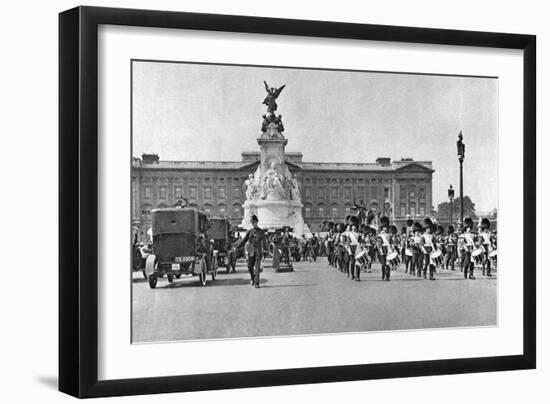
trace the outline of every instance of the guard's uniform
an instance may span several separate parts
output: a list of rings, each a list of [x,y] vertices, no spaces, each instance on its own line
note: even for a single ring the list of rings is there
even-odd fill
[[[492,236],[490,232],[486,229],[480,233],[481,244],[484,249],[485,253],[485,261],[482,266],[482,274],[491,277],[491,261],[489,258],[489,254],[492,250],[491,245],[491,241]]]
[[[382,276],[382,280],[390,281],[390,271],[391,273],[390,266],[386,263],[387,256],[390,252],[391,245],[390,240],[391,235],[385,232],[381,232],[379,236],[379,253],[381,266]]]
[[[445,240],[446,246],[446,251],[445,268],[448,269],[450,268],[453,272],[455,269],[455,262],[457,258],[457,251],[458,235],[453,232],[448,235]]]
[[[422,237],[423,249],[424,261],[423,276],[426,280],[427,273],[429,267],[430,280],[434,280],[435,267],[431,261],[430,255],[434,250],[434,235],[430,233],[425,233]]]
[[[263,229],[253,227],[252,229],[248,230],[244,238],[240,241],[239,245],[247,243],[246,249],[248,256],[247,263],[251,281],[255,286],[259,286],[261,261],[263,257],[263,249],[265,241],[265,233]]]
[[[355,231],[348,232],[350,252],[349,257],[349,265],[348,267],[351,274],[352,280],[360,280],[360,267],[356,265],[355,255],[358,251],[358,249],[360,238],[360,234]]]
[[[462,265],[464,273],[464,278],[474,279],[474,263],[471,258],[472,253],[475,246],[474,238],[475,236],[474,234],[466,231],[463,235],[464,244],[463,245],[463,250]]]

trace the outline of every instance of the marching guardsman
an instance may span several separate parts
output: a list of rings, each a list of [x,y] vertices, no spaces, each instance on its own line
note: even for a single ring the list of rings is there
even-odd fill
[[[329,266],[332,266],[334,257],[333,255],[334,251],[334,235],[333,228],[329,228],[329,230],[326,242],[327,258],[327,259]]]
[[[318,250],[319,240],[317,237],[315,233],[313,233],[308,243],[309,250],[309,254],[308,255],[311,260],[311,262],[316,262]]]
[[[416,270],[416,275],[421,278],[422,274],[422,266],[423,260],[422,249],[422,245],[421,234],[423,230],[422,225],[418,222],[414,222],[411,236],[409,238],[409,247],[412,253],[412,263],[411,267],[410,274],[414,276]]]
[[[432,232],[433,228],[433,222],[428,218],[424,219],[425,227],[424,233],[422,236],[422,241],[423,249],[422,251],[424,259],[423,278],[426,279],[427,277],[428,267],[429,269],[429,280],[435,280],[434,274],[435,270],[435,265],[431,262],[430,258],[430,254],[435,250],[434,240],[435,238]]]
[[[406,226],[402,227],[400,243],[400,248],[401,258],[403,263],[405,267],[404,273],[408,273],[410,269],[412,262],[412,255],[409,248],[409,239],[408,230]]]
[[[248,231],[243,239],[239,241],[238,248],[248,242],[246,249],[248,254],[247,264],[251,280],[250,284],[256,288],[260,288],[260,269],[263,256],[263,249],[266,242],[266,236],[264,230],[258,227],[258,219],[256,215],[252,215],[251,222],[253,227]]]
[[[360,267],[356,266],[355,256],[358,250],[360,239],[360,233],[356,230],[358,230],[358,217],[353,216],[350,221],[350,230],[348,233],[349,251],[348,274],[348,278],[351,274],[351,279],[358,281],[360,280]]]
[[[284,264],[289,265],[290,263],[290,252],[291,240],[292,238],[287,227],[285,227],[281,242],[282,256],[282,260]]]
[[[490,231],[490,222],[487,218],[483,218],[481,222],[481,230],[479,235],[481,244],[485,252],[485,261],[482,266],[482,273],[483,275],[487,274],[488,278],[492,276],[491,271],[491,262],[489,258],[489,254],[492,250],[491,243],[492,245],[492,235]]]
[[[342,273],[344,270],[345,262],[345,245],[346,241],[345,228],[345,223],[338,223],[338,232],[337,241],[338,245],[337,254],[337,267]]]
[[[464,273],[464,279],[475,279],[474,274],[474,263],[472,259],[472,253],[474,249],[475,245],[475,235],[472,231],[473,226],[473,222],[471,218],[465,218],[464,221],[463,246],[462,248],[463,254],[461,263]]]
[[[391,236],[388,231],[389,225],[389,219],[385,216],[380,219],[381,229],[378,239],[378,245],[379,257],[381,265],[382,280],[390,281],[390,266],[386,263],[387,256],[391,251]]]
[[[396,251],[399,255],[400,248],[401,238],[398,233],[398,228],[394,225],[389,226],[391,237],[390,241],[391,247],[391,251]],[[397,270],[397,266],[393,266],[392,270]]]
[[[446,239],[445,238],[446,250],[445,267],[448,271],[450,265],[451,270],[454,271],[455,269],[455,262],[457,258],[457,251],[458,235],[454,232],[454,228],[451,224],[448,227],[448,233]]]

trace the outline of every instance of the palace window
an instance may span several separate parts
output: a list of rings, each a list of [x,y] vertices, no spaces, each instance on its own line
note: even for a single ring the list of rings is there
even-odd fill
[[[310,218],[311,216],[311,208],[308,206],[306,206],[305,209],[305,216],[306,218]]]
[[[417,214],[416,209],[416,205],[415,203],[411,203],[410,206],[410,216],[412,217],[416,217]]]
[[[181,197],[182,195],[182,187],[180,186],[175,186],[174,189],[174,198],[177,199]]]
[[[241,216],[241,207],[238,205],[233,205],[233,217],[237,218]]]
[[[192,199],[197,199],[197,187],[195,186],[190,186],[189,189],[189,197]]]
[[[400,215],[403,217],[407,216],[406,215],[406,204],[401,204],[400,207]]]
[[[409,195],[410,199],[414,199],[416,195],[416,187],[415,185],[411,185],[409,189]]]
[[[318,199],[322,199],[321,200],[325,198],[325,195],[324,188],[319,188],[317,192],[318,193],[317,195]]]
[[[304,194],[306,199],[311,199],[311,186],[310,188],[309,186],[304,188]]]
[[[325,211],[323,206],[319,206],[318,211],[319,209],[319,216],[320,218],[324,218],[325,216]]]
[[[332,187],[331,192],[331,197],[334,201],[334,199],[338,199],[338,187]]]
[[[406,201],[407,197],[407,194],[406,187],[402,186],[400,188],[400,200],[402,201]]]
[[[384,196],[385,200],[389,199],[389,187],[384,187]]]
[[[226,209],[224,205],[219,205],[219,213],[220,217],[225,217],[226,213]]]
[[[233,189],[234,198],[238,199],[240,198],[241,188],[237,186]]]
[[[151,190],[151,186],[144,186],[144,198],[149,199],[151,198],[152,194]]]
[[[160,186],[159,189],[159,199],[166,199],[167,197],[167,187],[165,186]]]
[[[204,198],[207,199],[212,199],[212,188],[209,186],[205,186],[204,189]]]
[[[425,214],[425,207],[424,205],[420,205],[419,208],[419,214],[420,216],[424,216]]]
[[[344,198],[348,200],[352,199],[351,198],[351,188],[349,187],[345,187],[344,190]]]
[[[226,197],[225,188],[224,186],[220,186],[218,189],[218,198],[221,199],[225,199]]]
[[[337,218],[338,216],[338,208],[335,206],[334,205],[331,209],[331,214],[332,218]]]
[[[359,186],[358,188],[357,186],[357,196],[359,200],[364,199],[364,188],[363,186]]]
[[[373,199],[377,199],[378,197],[378,187],[374,186],[371,186],[370,189],[370,197]]]

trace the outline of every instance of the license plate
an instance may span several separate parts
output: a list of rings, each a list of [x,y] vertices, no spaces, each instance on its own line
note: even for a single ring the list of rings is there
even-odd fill
[[[195,260],[195,257],[193,256],[177,256],[173,258],[176,263],[186,263],[191,262]]]
[[[180,270],[180,264],[179,264],[175,263],[177,264],[172,264],[172,270],[176,271],[179,270]]]

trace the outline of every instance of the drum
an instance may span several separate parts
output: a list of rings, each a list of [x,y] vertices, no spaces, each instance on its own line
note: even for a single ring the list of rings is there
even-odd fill
[[[485,261],[484,249],[480,247],[480,248],[475,249],[471,254],[472,260],[478,265],[482,265]]]
[[[439,250],[434,250],[430,255],[430,260],[431,262],[435,267],[442,266],[444,262],[444,260],[442,252]]]
[[[496,267],[497,259],[497,250],[493,250],[488,254],[488,258],[490,259],[494,266],[495,265]]]
[[[390,267],[393,268],[397,267],[401,262],[399,255],[397,252],[393,252],[387,255],[387,262]]]
[[[405,255],[411,257],[413,256],[413,253],[411,249],[410,248],[406,248],[405,251]]]
[[[362,267],[366,267],[369,261],[369,257],[366,250],[361,250],[355,255],[356,265],[360,265]]]

